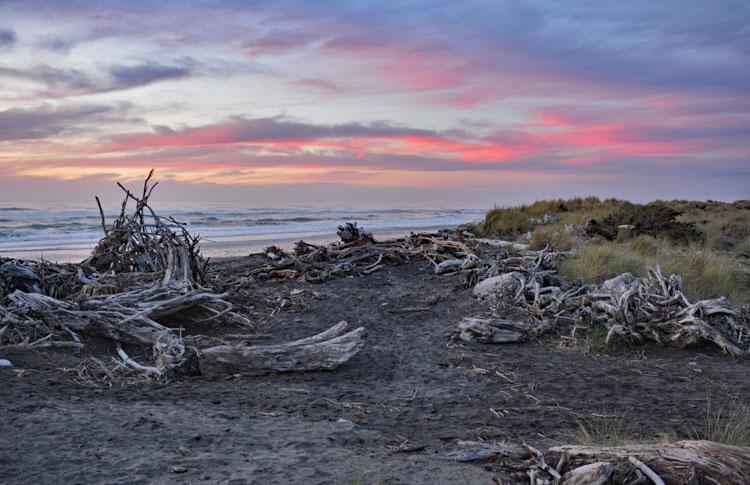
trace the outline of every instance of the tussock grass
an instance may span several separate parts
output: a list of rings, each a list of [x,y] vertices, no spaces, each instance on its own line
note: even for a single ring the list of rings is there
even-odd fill
[[[659,265],[665,274],[677,273],[682,276],[684,292],[691,301],[725,296],[736,306],[750,302],[750,275],[736,267],[733,258],[706,250],[698,246],[679,247],[665,240],[660,240],[646,236],[641,236],[629,242],[591,243],[580,249],[577,257],[568,259],[562,262],[559,269],[561,275],[590,284],[599,284],[605,280],[626,272],[639,276],[646,276],[648,267]]]
[[[557,251],[570,251],[575,245],[575,238],[573,233],[565,230],[565,224],[555,224],[553,225],[547,225],[538,227],[533,233],[529,241],[530,249],[539,250],[549,247]]]
[[[622,446],[635,442],[638,435],[624,415],[620,416],[613,416],[604,414],[604,417],[590,420],[586,422],[578,421],[578,429],[575,430],[573,438],[577,444],[587,446],[600,446],[604,447],[613,446]]]
[[[732,401],[715,409],[711,405],[711,400],[709,400],[706,412],[706,416],[702,428],[693,433],[695,439],[703,439],[736,446],[746,446],[750,445],[750,407],[744,403],[739,401]]]
[[[603,352],[609,349],[609,345],[607,339],[608,330],[604,327],[598,324],[586,330],[584,337],[578,341],[579,347],[582,347],[585,352]]]

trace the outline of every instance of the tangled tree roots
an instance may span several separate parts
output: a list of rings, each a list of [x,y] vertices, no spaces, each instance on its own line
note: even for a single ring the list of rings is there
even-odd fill
[[[647,277],[635,278],[627,273],[607,281],[599,287],[577,285],[557,276],[550,253],[544,250],[532,255],[505,258],[490,267],[477,271],[483,278],[474,286],[473,295],[488,302],[493,312],[504,305],[524,309],[528,316],[531,333],[536,336],[553,331],[561,335],[567,332],[573,338],[578,328],[589,329],[600,326],[607,331],[606,342],[610,344],[616,337],[635,343],[651,340],[661,345],[683,348],[708,343],[713,344],[729,355],[744,356],[750,353],[750,327],[740,313],[732,308],[725,298],[706,300],[690,303],[681,290],[681,279],[679,275],[663,276],[659,267],[650,268]],[[464,340],[482,339],[465,331],[466,321],[458,327]]]

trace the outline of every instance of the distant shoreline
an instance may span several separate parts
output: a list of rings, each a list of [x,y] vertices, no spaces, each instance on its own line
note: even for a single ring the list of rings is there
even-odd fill
[[[326,233],[297,235],[281,234],[276,237],[245,238],[237,240],[212,241],[207,239],[201,243],[201,252],[204,256],[214,259],[226,259],[242,256],[261,251],[272,244],[285,249],[292,249],[295,243],[300,240],[315,244],[324,244],[339,240],[335,232]],[[79,262],[86,258],[93,249],[94,245],[82,247],[54,247],[12,248],[0,252],[0,258],[8,258],[34,260],[46,260],[61,263],[72,263]],[[377,239],[385,240],[405,236],[412,232],[433,232],[443,229],[455,228],[456,224],[444,224],[446,225],[421,226],[393,229],[381,229],[371,231]]]

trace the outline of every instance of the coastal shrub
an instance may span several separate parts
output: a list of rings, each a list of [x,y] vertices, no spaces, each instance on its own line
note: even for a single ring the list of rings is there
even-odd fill
[[[737,253],[740,257],[745,258],[750,258],[750,242],[740,245],[737,249]]]
[[[713,218],[707,222],[705,229],[707,246],[713,249],[721,251],[732,251],[736,250],[743,245],[750,243],[750,210],[743,210],[738,213],[730,214],[723,214],[723,216]]]
[[[687,242],[701,240],[702,234],[693,223],[680,221],[678,219],[683,213],[661,202],[656,202],[643,205],[635,205],[622,208],[612,213],[603,220],[604,224],[616,226],[621,225],[633,225],[635,234],[642,234],[657,237],[667,237],[673,240]]]

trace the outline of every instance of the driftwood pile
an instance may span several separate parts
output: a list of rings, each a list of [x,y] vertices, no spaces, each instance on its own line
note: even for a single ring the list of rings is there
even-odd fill
[[[709,343],[734,356],[750,355],[750,325],[724,298],[690,302],[681,291],[681,279],[679,275],[663,276],[659,267],[651,268],[647,277],[635,278],[628,273],[604,282],[599,288],[569,281],[556,275],[554,254],[543,250],[538,252],[525,251],[525,255],[503,258],[488,268],[479,261],[478,281],[473,289],[474,296],[489,303],[491,314],[463,319],[458,325],[459,337],[464,340],[495,343],[518,342],[547,333],[553,332],[566,338],[574,338],[577,330],[591,330],[599,325],[607,331],[606,343],[618,338],[635,343],[651,340],[663,345],[681,348]],[[528,317],[521,321],[497,317],[503,307],[523,308]]]
[[[706,342],[710,342],[732,356],[747,355],[750,344],[750,330],[725,298],[704,300],[691,304],[681,290],[681,279],[678,274],[665,278],[658,267],[650,269],[647,278],[635,278],[628,273],[607,281],[595,292],[590,294],[592,319],[607,327],[607,342],[617,336],[636,342],[652,340],[660,344],[682,348]]]
[[[80,266],[69,264],[55,264],[45,261],[16,260],[0,258],[0,300],[17,289],[26,292],[40,292],[57,297],[65,297],[79,291],[84,283],[78,278]]]
[[[479,442],[461,442],[462,449],[452,453],[450,458],[462,462],[493,462],[508,470],[516,470],[518,480],[535,485],[557,484],[566,485],[649,484],[737,484],[750,482],[750,447],[734,446],[703,440],[687,441],[671,443],[641,444],[607,447],[568,445],[553,447],[543,453],[527,444],[515,445],[495,445]]]
[[[348,223],[339,227],[338,233],[341,240],[327,245],[316,245],[302,241],[296,242],[293,254],[274,246],[267,248],[264,253],[266,258],[264,263],[244,274],[245,277],[252,277],[260,279],[297,279],[312,283],[321,283],[338,276],[366,275],[376,272],[387,264],[402,264],[414,257],[424,258],[432,263],[437,274],[448,274],[475,267],[479,260],[468,246],[462,242],[449,238],[448,232],[437,234],[416,233],[404,238],[386,241],[376,241],[369,232],[363,230],[354,223]]]
[[[174,281],[203,282],[207,263],[199,254],[199,237],[191,235],[183,224],[170,217],[165,218],[156,214],[148,202],[158,182],[149,184],[153,175],[153,169],[144,182],[142,194],[137,196],[118,182],[118,186],[125,192],[120,213],[111,226],[107,229],[104,213],[97,197],[100,212],[102,228],[105,236],[98,244],[89,258],[82,263],[101,273],[164,272],[164,284]],[[134,202],[135,206],[131,214],[126,212],[129,200]]]
[[[436,275],[461,274],[475,297],[488,303],[488,314],[464,318],[458,325],[458,335],[462,340],[495,343],[521,342],[546,334],[554,334],[573,342],[577,333],[600,327],[607,331],[606,342],[619,338],[635,343],[650,340],[666,346],[685,347],[709,342],[733,356],[750,354],[750,326],[724,299],[704,300],[691,304],[682,292],[679,274],[664,278],[658,267],[651,269],[647,278],[634,278],[628,273],[608,281],[599,288],[567,280],[556,273],[557,258],[568,255],[547,250],[533,251],[524,246],[484,239],[475,239],[460,233],[445,231],[435,234],[412,234],[405,238],[381,242],[355,224],[347,224],[338,228],[341,241],[324,246],[298,241],[293,255],[273,246],[265,250],[266,262],[250,271],[250,276],[261,278],[297,278],[303,281],[319,283],[336,276],[365,275],[375,272],[387,263],[401,264],[416,256],[432,263]],[[479,257],[481,246],[510,247],[514,253],[493,251],[484,259]],[[525,319],[511,319],[501,316],[507,308],[524,311]]]
[[[254,346],[213,338],[208,345],[201,345],[206,339],[194,334],[203,325],[217,325],[254,331],[251,321],[237,311],[225,293],[218,293],[203,285],[207,263],[199,255],[199,240],[173,219],[159,217],[147,203],[156,183],[149,185],[153,171],[144,184],[142,197],[138,197],[118,183],[126,194],[120,215],[108,230],[99,204],[105,236],[82,264],[59,264],[0,259],[0,346],[24,349],[63,348],[91,355],[75,371],[80,380],[113,382],[145,378],[166,378],[177,375],[184,375],[332,369],[348,360],[362,349],[365,333],[363,327],[349,331],[348,324],[343,321],[315,336],[284,344]],[[110,345],[118,356],[105,363],[91,353],[90,344],[98,339]],[[135,211],[126,215],[127,201],[135,200]],[[233,334],[233,339],[244,341],[248,334]]]

